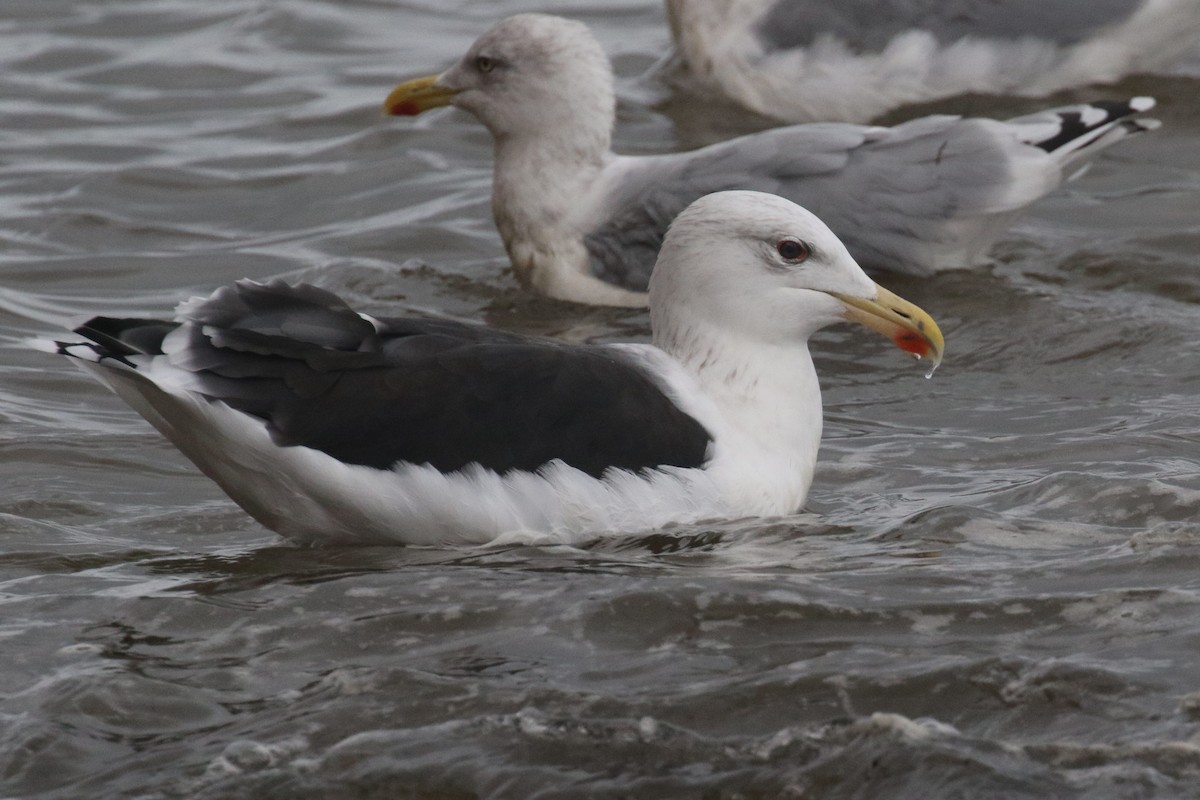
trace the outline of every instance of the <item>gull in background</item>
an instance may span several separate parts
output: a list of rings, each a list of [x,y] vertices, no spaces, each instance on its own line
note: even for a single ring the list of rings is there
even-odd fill
[[[503,20],[480,37],[456,64],[441,74],[404,82],[384,102],[390,114],[411,115],[449,104],[473,113],[494,136],[493,216],[518,279],[529,289],[557,299],[603,305],[644,306],[650,272],[667,226],[692,200],[717,190],[750,189],[782,195],[812,210],[839,236],[863,268],[919,274],[973,266],[1022,211],[1078,171],[1097,152],[1158,123],[1127,118],[1154,106],[1152,98],[1058,108],[1006,121],[945,115],[924,117],[891,128],[829,123],[791,126],[748,135],[690,152],[643,156],[620,156],[610,150],[615,110],[612,69],[603,50],[584,24],[553,16],[526,13]]]
[[[902,106],[970,93],[1043,96],[1072,87],[1113,82],[1128,74],[1158,71],[1174,65],[1200,42],[1200,2],[1193,0],[869,0],[665,0],[674,48],[658,73],[671,86],[706,99],[721,98],[778,121],[794,123],[818,121],[867,122]]]

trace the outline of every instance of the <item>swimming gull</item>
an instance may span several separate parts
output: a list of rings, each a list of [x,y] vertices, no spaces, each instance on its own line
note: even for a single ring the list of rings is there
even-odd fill
[[[1192,0],[950,0],[939,2],[905,0],[665,0],[675,50],[659,72],[669,84],[707,99],[723,98],[765,116],[786,122],[833,121],[866,122],[900,106],[970,93],[1042,96],[1070,87],[1115,81],[1127,74],[1159,70],[1175,63],[1200,41],[1200,3]]]
[[[646,156],[617,156],[610,149],[615,110],[612,73],[606,55],[584,24],[552,16],[525,14],[506,19],[481,36],[458,63],[440,75],[402,83],[388,97],[384,107],[393,114],[413,114],[450,103],[474,114],[492,133],[495,143],[492,212],[517,276],[525,286],[551,297],[585,303],[645,306],[645,289],[661,237],[671,219],[698,196],[724,189],[753,189],[786,196],[815,212],[844,242],[863,268],[923,274],[973,265],[1024,208],[1055,188],[1100,149],[1157,123],[1122,119],[1154,106],[1150,98],[1055,109],[1007,121],[930,115],[892,128],[833,123],[794,126],[756,133],[691,152]]]
[[[843,319],[861,322],[936,367],[943,349],[942,334],[927,313],[874,284],[816,216],[782,198],[753,192],[726,192],[699,199],[674,221],[650,285],[652,344],[572,345],[443,320],[375,317],[354,312],[333,294],[311,286],[244,281],[182,304],[174,321],[95,318],[76,330],[89,341],[57,342],[57,349],[117,392],[259,522],[296,542],[455,544],[537,535],[561,541],[614,532],[646,531],[674,521],[795,513],[806,500],[822,428],[820,391],[807,344],[810,333]]]

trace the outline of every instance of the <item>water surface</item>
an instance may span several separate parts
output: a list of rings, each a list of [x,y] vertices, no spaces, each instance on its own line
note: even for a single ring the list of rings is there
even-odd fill
[[[179,300],[241,276],[305,278],[378,312],[435,311],[578,340],[646,338],[642,312],[586,310],[529,297],[516,288],[488,216],[490,143],[472,119],[451,110],[408,121],[380,117],[379,102],[397,80],[439,70],[493,19],[527,7],[517,2],[8,0],[0,14],[0,638],[0,794],[7,797],[1088,798],[1195,797],[1200,776],[1200,435],[1200,308],[1200,58],[1171,74],[1058,95],[1053,102],[1155,94],[1164,128],[1106,153],[1086,176],[1038,204],[997,247],[992,267],[931,280],[891,278],[884,282],[938,317],[948,339],[948,359],[931,382],[884,343],[849,327],[822,334],[814,347],[825,388],[827,433],[808,510],[795,518],[734,520],[567,547],[294,549],[252,522],[120,401],[61,361],[26,346],[92,312],[164,314]],[[588,21],[615,57],[622,99],[617,144],[625,153],[679,150],[762,124],[697,100],[663,97],[642,76],[667,45],[661,7],[653,0],[559,1],[549,7]],[[1015,116],[1042,101],[972,97],[937,109]]]

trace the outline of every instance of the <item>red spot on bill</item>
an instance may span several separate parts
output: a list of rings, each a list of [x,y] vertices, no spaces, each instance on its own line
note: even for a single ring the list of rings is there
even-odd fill
[[[414,116],[420,114],[422,110],[419,104],[413,101],[407,100],[395,104],[389,105],[388,112],[392,115]]]
[[[899,332],[894,336],[893,340],[896,346],[902,350],[920,357],[925,357],[929,355],[932,349],[927,339],[919,334],[914,332],[905,330]]]

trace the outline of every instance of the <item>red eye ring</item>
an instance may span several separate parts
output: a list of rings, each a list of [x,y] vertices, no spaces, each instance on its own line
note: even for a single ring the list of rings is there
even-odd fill
[[[790,263],[800,263],[806,260],[811,254],[811,248],[804,242],[800,240],[791,238],[779,240],[776,246],[776,250],[783,259]]]

